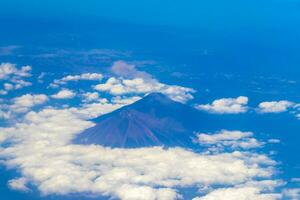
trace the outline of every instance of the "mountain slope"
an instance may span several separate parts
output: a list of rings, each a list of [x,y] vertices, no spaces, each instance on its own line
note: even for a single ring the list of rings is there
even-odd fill
[[[188,147],[192,145],[193,130],[196,130],[200,123],[201,117],[203,120],[199,111],[189,106],[172,100],[160,93],[153,93],[130,105],[121,108],[108,114],[101,116],[95,120],[97,124],[81,133],[74,141],[75,143],[84,144],[96,144],[113,147],[123,147],[128,148],[135,147],[160,146],[184,146]]]

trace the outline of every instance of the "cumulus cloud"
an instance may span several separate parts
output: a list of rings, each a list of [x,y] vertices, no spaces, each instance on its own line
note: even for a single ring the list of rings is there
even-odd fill
[[[9,147],[0,149],[0,157],[8,167],[19,169],[23,178],[31,185],[36,186],[41,193],[45,195],[53,194],[86,193],[116,197],[122,199],[129,199],[152,200],[159,199],[163,200],[181,197],[176,188],[193,186],[208,187],[215,185],[231,185],[242,184],[252,180],[268,178],[272,176],[274,172],[273,168],[274,162],[265,155],[246,152],[235,151],[231,153],[205,154],[197,153],[181,148],[164,149],[159,147],[132,149],[113,149],[95,145],[84,146],[71,144],[72,138],[86,128],[93,126],[92,122],[85,120],[93,117],[90,112],[95,110],[92,103],[79,108],[73,108],[59,109],[47,108],[37,112],[32,111],[25,115],[24,121],[12,127],[2,128],[0,142],[11,142]],[[102,108],[97,111],[104,113],[118,108],[103,100]]]
[[[82,101],[86,102],[90,102],[98,100],[100,97],[98,92],[88,92],[83,94],[84,100]]]
[[[137,68],[136,70],[136,65],[127,63],[128,62],[121,61],[118,61],[114,62],[111,68],[111,70],[115,75],[120,76],[126,78],[132,79],[136,78],[151,79],[152,79],[152,76],[146,72],[140,71]]]
[[[20,113],[25,112],[27,112],[29,108],[33,107],[33,106],[42,104],[48,101],[48,97],[46,95],[42,94],[33,94],[35,95],[30,94],[26,94],[19,97],[14,98],[13,100],[13,104],[9,106],[9,109],[14,112]]]
[[[259,104],[257,109],[259,113],[278,113],[287,111],[290,108],[294,106],[294,103],[289,101],[283,100],[279,101],[276,101],[262,102]]]
[[[94,86],[94,89],[107,92],[113,95],[139,94],[145,94],[153,92],[160,92],[168,96],[174,100],[177,101],[181,102],[185,102],[193,98],[192,94],[194,91],[193,89],[180,86],[172,85],[168,85],[161,83],[156,80],[152,79],[153,80],[146,80],[141,78],[129,79],[117,78],[113,77],[108,79],[105,83]]]
[[[2,103],[0,106],[0,119],[4,119],[6,120],[11,119],[21,113],[25,113],[29,111],[32,108],[37,105],[39,105],[43,104],[48,101],[48,97],[46,95],[42,94],[27,94],[17,97],[14,98],[7,103]]]
[[[282,197],[281,196],[280,194],[268,193],[261,193],[260,188],[252,187],[245,187],[243,188],[223,188],[215,190],[204,196],[195,198],[192,200],[276,200]]]
[[[0,94],[4,95],[8,93],[8,91],[13,90],[22,89],[20,88],[26,87],[31,85],[33,85],[29,82],[22,79],[31,76],[30,70],[31,71],[32,70],[31,66],[23,66],[19,69],[17,68],[15,64],[9,63],[1,63],[0,66],[0,80],[4,80],[7,81],[7,82],[3,84],[3,89],[0,90]]]
[[[116,104],[126,105],[131,104],[141,99],[142,98],[138,96],[128,97],[124,97],[116,96],[118,97],[113,97],[112,100],[113,103]]]
[[[196,92],[193,89],[175,85],[169,85],[162,83],[155,79],[149,74],[145,72],[138,70],[134,64],[129,64],[123,61],[117,61],[112,65],[111,70],[114,74],[119,77],[111,77],[107,79],[105,83],[98,84],[94,86],[95,90],[107,92],[112,95],[116,96],[125,95],[143,95],[154,92],[159,92],[163,93],[171,98],[176,101],[182,102],[184,103],[193,98],[192,93]]]
[[[246,194],[252,199],[267,200],[275,200],[279,195],[273,193],[274,189],[280,185],[277,181],[271,180],[275,174],[276,162],[263,153],[258,153],[249,148],[260,147],[263,143],[255,139],[253,132],[230,131],[222,130],[213,134],[207,133],[198,133],[196,140],[199,144],[211,149],[215,147],[217,151],[206,152],[194,151],[182,148],[170,148],[154,147],[134,149],[110,148],[94,145],[78,145],[72,144],[72,139],[87,128],[95,125],[90,119],[109,112],[140,99],[143,95],[152,92],[161,92],[178,101],[184,102],[192,98],[193,89],[175,85],[168,85],[160,82],[151,76],[137,70],[135,66],[122,62],[116,62],[112,68],[113,72],[120,77],[112,77],[94,87],[97,91],[106,92],[114,96],[105,98],[97,92],[89,92],[81,93],[83,99],[81,103],[75,107],[65,107],[61,109],[49,106],[36,110],[32,109],[35,105],[40,105],[49,100],[46,95],[38,94],[28,94],[12,99],[8,105],[0,105],[0,117],[9,117],[10,112],[2,112],[2,108],[12,112],[27,112],[8,127],[0,127],[0,163],[19,171],[19,177],[11,179],[7,185],[12,189],[26,191],[37,189],[42,195],[64,195],[78,193],[90,194],[125,200],[171,200],[184,198],[180,191],[188,187],[195,187],[204,192],[198,199],[203,200],[226,197],[231,200],[238,197],[243,200]],[[211,104],[212,107],[222,107],[224,113],[228,113],[228,110],[247,110],[247,97],[240,97],[236,99],[222,99],[233,103],[222,103]],[[85,74],[62,77],[56,84],[65,84],[70,81],[89,80],[101,80],[100,75]],[[55,98],[73,98],[76,94],[73,90],[63,89],[50,97]],[[12,82],[5,78],[4,90],[10,91]],[[224,151],[231,147],[231,151]],[[219,189],[215,188],[216,184]]]
[[[83,80],[87,81],[100,81],[103,77],[104,76],[100,73],[81,73],[83,74],[75,75],[68,75],[60,79],[57,79],[53,81],[54,82],[50,84],[50,87],[58,87],[60,85],[67,84],[67,82],[75,82]]]
[[[221,130],[213,134],[211,133],[199,133],[197,134],[197,138],[193,141],[196,141],[194,142],[210,147],[207,149],[217,151],[222,150],[226,147],[230,147],[234,149],[240,148],[247,149],[261,147],[264,143],[258,141],[254,138],[252,137],[254,133],[250,132],[234,131],[225,130]]]
[[[21,77],[27,77],[32,75],[28,72],[30,72],[32,68],[29,66],[22,66],[21,69],[17,69],[15,64],[9,63],[1,63],[0,66],[0,79],[8,79],[11,75],[15,75]]]
[[[52,98],[59,99],[70,99],[74,97],[75,97],[76,93],[74,91],[67,89],[63,89],[61,90],[57,93],[53,95],[51,95]]]
[[[31,190],[26,186],[27,182],[28,181],[24,178],[16,178],[18,179],[13,179],[8,182],[9,187],[14,190],[22,191],[26,192]]]
[[[243,113],[247,112],[248,108],[247,106],[248,102],[248,97],[242,96],[235,98],[224,98],[216,100],[214,100],[211,104],[199,105],[196,106],[197,109],[207,111],[212,113],[223,114],[234,114]]]

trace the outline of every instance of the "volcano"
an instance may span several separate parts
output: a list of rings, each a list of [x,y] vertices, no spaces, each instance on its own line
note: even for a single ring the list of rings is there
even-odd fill
[[[125,106],[119,109],[95,119],[96,125],[84,131],[75,138],[74,142],[78,144],[96,144],[104,146],[115,147],[130,148],[156,146],[167,146],[165,147],[180,146],[189,147],[193,145],[192,140],[194,136],[194,131],[197,130],[201,123],[207,124],[208,117],[192,107],[172,100],[166,96],[160,93],[151,93],[140,100],[130,105]]]

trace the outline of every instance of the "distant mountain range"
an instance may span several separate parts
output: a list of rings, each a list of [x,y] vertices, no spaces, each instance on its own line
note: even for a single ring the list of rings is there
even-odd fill
[[[192,147],[194,144],[192,140],[195,136],[194,130],[195,132],[201,127],[205,127],[213,122],[212,116],[199,111],[192,107],[172,100],[166,96],[160,93],[151,93],[140,100],[130,105],[125,106],[119,109],[95,119],[96,125],[84,131],[75,138],[74,142],[78,144],[95,144],[112,147],[133,148],[139,147],[160,146],[170,147],[177,146]]]

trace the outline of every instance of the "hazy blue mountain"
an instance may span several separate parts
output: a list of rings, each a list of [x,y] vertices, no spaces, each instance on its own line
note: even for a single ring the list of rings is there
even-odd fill
[[[189,106],[172,100],[166,96],[160,93],[151,93],[142,99],[130,105],[121,108],[111,113],[101,116],[94,120],[98,123],[93,127],[86,130],[75,139],[75,143],[86,144],[96,144],[114,147],[134,147],[157,146],[180,146],[191,147],[193,144],[192,139],[194,135],[193,131],[197,130],[200,125],[202,120],[209,120],[210,118],[197,110]]]

